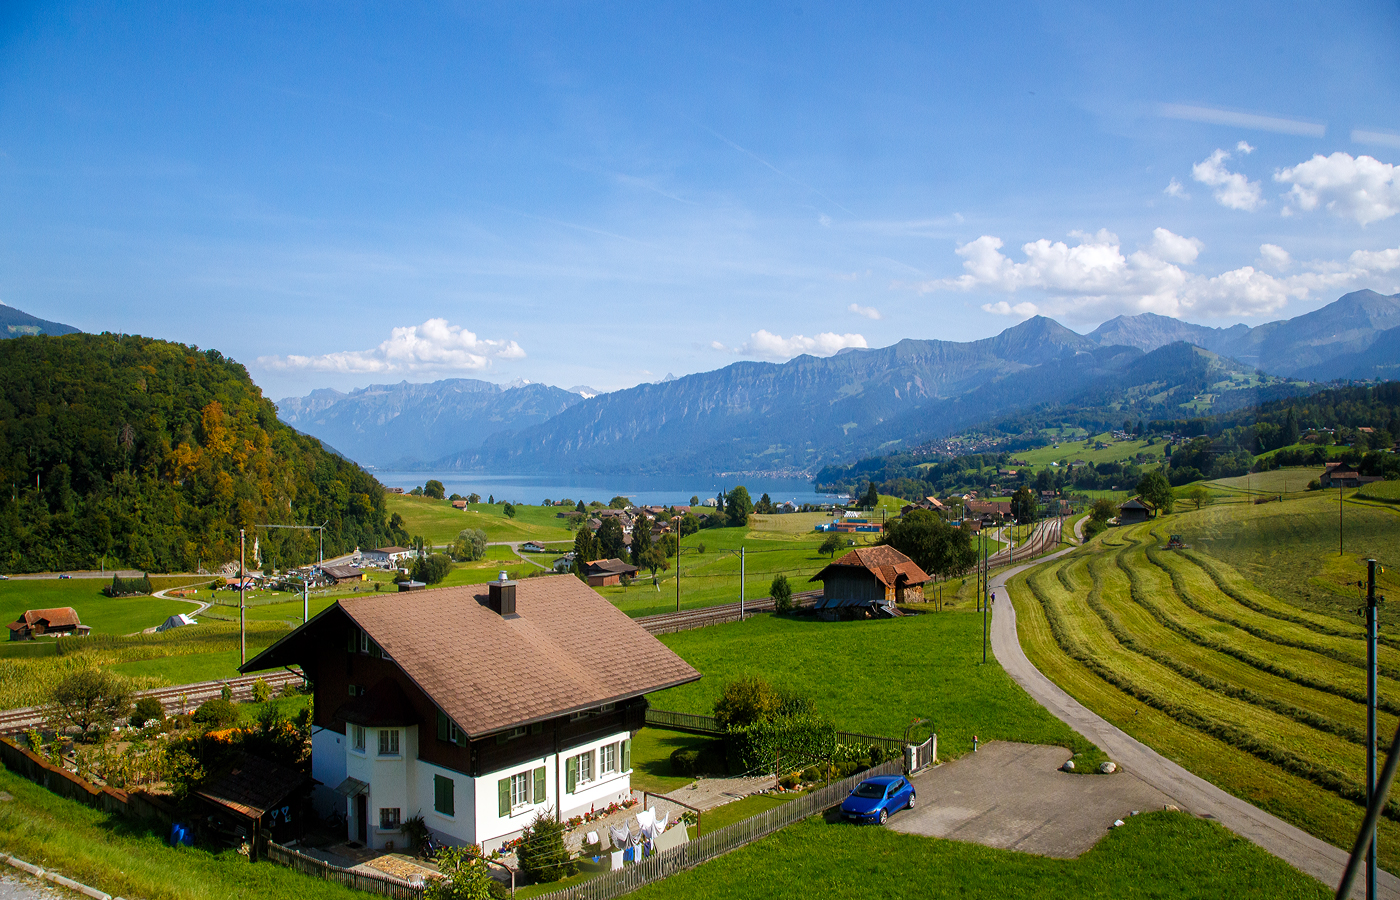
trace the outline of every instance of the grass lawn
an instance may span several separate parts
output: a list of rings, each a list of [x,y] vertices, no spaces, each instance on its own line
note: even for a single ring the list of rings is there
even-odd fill
[[[1223,504],[1134,527],[1111,530],[1082,550],[1017,577],[1011,582],[1022,646],[1040,670],[1096,713],[1198,775],[1337,846],[1348,847],[1364,811],[1356,801],[1365,791],[1365,653],[1359,624],[1353,615],[1334,615],[1293,598],[1275,594],[1221,560],[1227,552],[1251,559],[1242,547],[1193,539],[1192,524],[1238,522],[1243,528],[1270,528],[1291,521],[1293,531],[1275,531],[1268,564],[1307,571],[1297,560],[1312,552],[1303,526],[1312,497],[1281,502]],[[1385,644],[1380,653],[1381,730],[1394,729],[1400,686],[1400,650]],[[1382,865],[1393,872],[1400,863],[1400,824],[1385,818],[1380,824]],[[1189,549],[1178,553],[1160,550],[1168,533],[1186,533]],[[1357,578],[1355,561],[1342,557],[1338,567]],[[1311,562],[1327,578],[1325,560],[1312,555]]]
[[[146,597],[106,598],[100,591],[111,582],[100,579],[11,579],[0,583],[0,615],[6,624],[14,621],[28,609],[59,607],[74,607],[83,624],[91,626],[95,632],[122,634],[138,632],[147,627],[158,625],[171,615],[190,611],[194,608],[189,603]]]
[[[632,742],[632,758],[633,772],[631,783],[634,789],[664,794],[693,782],[693,777],[671,775],[670,756],[677,749],[699,749],[718,741],[714,738],[650,727],[646,727],[638,731]]]
[[[505,516],[503,504],[473,504],[465,510],[456,510],[448,500],[438,501],[420,497],[390,494],[386,496],[386,508],[391,515],[397,512],[404,520],[404,528],[409,534],[422,536],[427,542],[439,546],[451,543],[463,529],[479,528],[486,532],[488,542],[509,542],[535,540],[572,542],[573,536],[556,516],[563,508],[515,505],[516,515],[513,519]]]
[[[1400,559],[1394,554],[1400,534],[1400,515],[1389,505],[1354,502],[1354,491],[1346,491],[1347,503],[1339,509],[1338,491],[1284,493],[1284,500],[1265,503],[1222,503],[1174,514],[1166,519],[1171,532],[1182,534],[1188,545],[1228,564],[1246,579],[1283,602],[1353,622],[1359,599],[1354,583],[1365,578],[1364,560],[1371,556],[1392,567],[1382,574],[1383,593],[1400,597]],[[1290,469],[1252,475],[1252,490],[1275,497],[1286,487],[1295,492],[1320,470]],[[1400,610],[1389,604],[1381,606],[1380,619],[1383,630],[1400,628]],[[1249,491],[1251,475],[1209,483]],[[1339,512],[1345,553],[1339,556]]]
[[[1146,440],[1113,441],[1109,433],[1102,433],[1089,439],[1089,447],[1081,440],[1060,443],[1058,447],[1052,446],[1020,451],[1013,454],[1014,459],[1036,469],[1047,467],[1053,462],[1082,460],[1088,463],[1121,462],[1133,459],[1140,454],[1159,462],[1165,456],[1165,444],[1160,441],[1150,446]],[[1095,441],[1101,441],[1108,446],[1101,450],[1092,448]]]
[[[1178,813],[1157,812],[1133,817],[1078,860],[1060,860],[952,841],[900,834],[883,828],[830,823],[814,816],[753,844],[634,893],[638,900],[736,898],[842,897],[898,898],[931,897],[984,898],[988,900],[1106,898],[1295,898],[1325,898],[1331,895],[1323,886],[1218,825]]]
[[[365,895],[342,886],[269,863],[251,863],[231,849],[215,853],[196,848],[166,846],[161,835],[120,817],[114,817],[69,800],[63,799],[6,770],[0,769],[0,787],[14,799],[0,804],[0,848],[36,865],[44,866],[113,895],[161,900],[222,900],[232,898],[296,897],[300,900],[361,900]]]
[[[939,756],[950,759],[972,750],[972,737],[1064,746],[1097,758],[1098,750],[1033,701],[990,656],[987,665],[981,662],[982,617],[977,613],[948,611],[893,619],[843,623],[762,615],[742,622],[664,635],[659,638],[704,675],[701,681],[649,695],[656,708],[709,715],[726,681],[751,673],[813,696],[818,710],[845,731],[899,737],[914,717],[927,718],[939,735]]]

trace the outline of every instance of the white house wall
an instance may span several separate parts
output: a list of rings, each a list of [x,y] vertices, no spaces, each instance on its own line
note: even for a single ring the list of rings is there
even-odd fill
[[[410,811],[405,810],[405,816],[421,815],[436,840],[445,845],[460,846],[477,843],[476,821],[473,815],[477,807],[475,792],[476,780],[469,776],[422,760],[415,760],[413,765],[415,795],[419,804]],[[435,811],[435,776],[450,778],[454,784],[454,815],[448,816]]]
[[[562,787],[566,790],[563,806],[562,815],[565,819],[588,812],[595,808],[604,808],[614,802],[622,802],[631,797],[630,768],[608,775],[599,775],[590,783],[577,785],[574,793],[567,793],[567,781],[564,773],[568,758],[590,751],[594,751],[594,768],[596,774],[601,764],[601,747],[610,744],[620,744],[631,737],[630,731],[621,731],[604,739],[569,749],[562,753],[561,768]],[[621,768],[621,746],[618,751],[618,764]]]

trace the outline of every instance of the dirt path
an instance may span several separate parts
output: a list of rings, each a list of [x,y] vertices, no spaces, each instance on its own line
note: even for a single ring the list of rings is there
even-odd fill
[[[1117,764],[1172,799],[1182,810],[1215,819],[1232,831],[1334,889],[1339,882],[1350,852],[1333,846],[1205,781],[1123,732],[1075,700],[1032,665],[1019,644],[1014,605],[1004,601],[993,606],[992,643],[994,654],[1005,670],[1047,710],[1108,753]],[[1380,897],[1400,899],[1400,878],[1381,870],[1377,882]],[[993,578],[991,586],[1009,598],[1005,582],[1018,572],[1071,551],[1066,550],[1028,565],[1006,570]],[[1359,878],[1351,893],[1354,898],[1364,895],[1364,878]]]

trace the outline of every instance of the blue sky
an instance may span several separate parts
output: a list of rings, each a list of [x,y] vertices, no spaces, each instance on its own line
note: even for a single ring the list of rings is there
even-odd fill
[[[1149,310],[1207,324],[1256,323],[1306,312],[1362,286],[1395,293],[1400,281],[1400,13],[1392,3],[1133,5],[891,5],[617,4],[27,4],[0,6],[0,302],[92,331],[127,331],[217,348],[240,360],[274,399],[318,388],[458,376],[615,388],[729,364],[916,338],[977,339],[1041,312],[1083,332],[1113,315]]]

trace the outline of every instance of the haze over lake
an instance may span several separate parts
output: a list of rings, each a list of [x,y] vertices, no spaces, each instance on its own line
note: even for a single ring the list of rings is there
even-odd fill
[[[802,479],[788,479],[711,476],[651,476],[559,474],[555,475],[489,475],[476,473],[373,470],[375,477],[387,487],[399,487],[407,491],[432,479],[441,480],[448,495],[455,493],[465,496],[475,492],[486,498],[536,505],[545,499],[599,500],[606,503],[614,496],[626,496],[636,505],[685,505],[693,495],[703,500],[743,484],[755,501],[766,492],[775,503],[791,500],[799,504],[846,499],[842,496],[815,492],[813,482]]]

